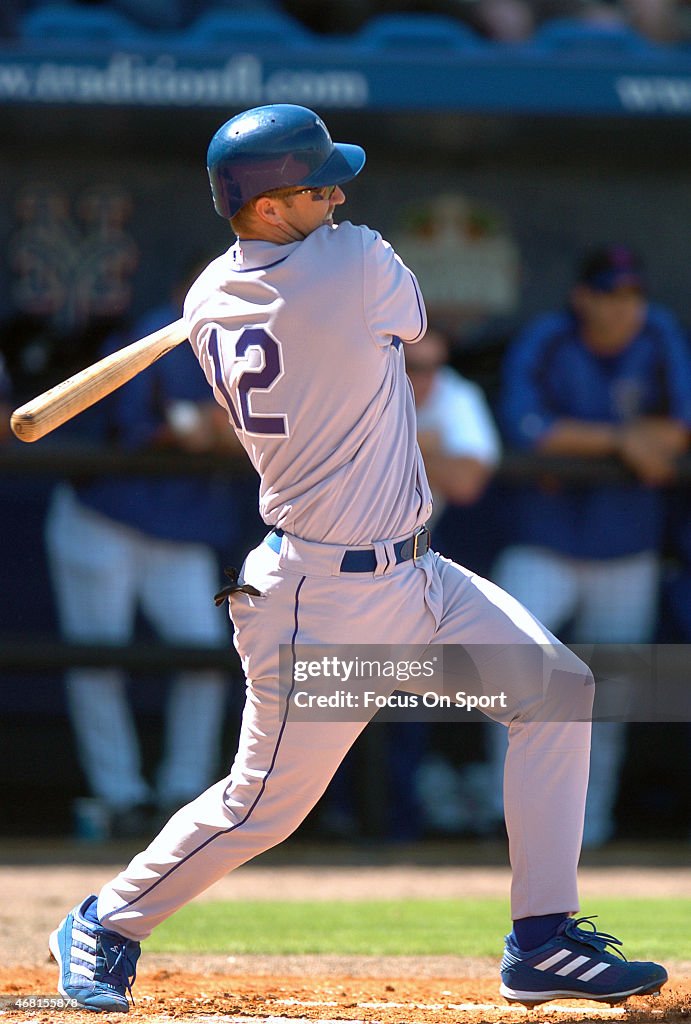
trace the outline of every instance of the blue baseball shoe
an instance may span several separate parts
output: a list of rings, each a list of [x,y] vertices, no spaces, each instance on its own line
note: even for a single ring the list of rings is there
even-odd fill
[[[636,994],[658,993],[669,977],[661,965],[649,962],[628,962],[616,948],[622,944],[619,939],[597,930],[590,917],[576,919],[569,918],[561,924],[555,936],[542,945],[530,951],[520,950],[511,935],[506,937],[506,945],[501,965],[502,984],[499,991],[508,1001],[534,1005],[559,997],[580,998],[616,1003]],[[607,946],[614,948],[614,954],[605,950]]]
[[[84,902],[73,909],[50,936],[49,943],[50,952],[58,964],[60,973],[57,990],[66,998],[75,999],[81,1006],[94,1011],[109,1011],[128,1012],[129,1006],[128,998],[136,976],[136,963],[140,954],[140,943],[125,938],[86,919],[84,915],[87,909],[98,897],[91,895]]]

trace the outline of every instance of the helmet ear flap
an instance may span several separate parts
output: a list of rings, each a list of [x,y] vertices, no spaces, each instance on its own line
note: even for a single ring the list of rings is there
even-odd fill
[[[341,184],[358,174],[365,162],[365,152],[358,146],[333,143],[325,124],[317,114],[307,108],[290,104],[275,104],[251,109],[235,116],[220,127],[211,140],[207,155],[207,166],[214,205],[218,214],[227,219],[232,218],[251,199],[265,192],[284,187]]]

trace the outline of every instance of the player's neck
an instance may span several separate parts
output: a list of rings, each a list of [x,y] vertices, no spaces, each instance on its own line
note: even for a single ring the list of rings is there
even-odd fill
[[[269,221],[264,218],[255,217],[246,225],[240,226],[237,236],[241,242],[253,240],[267,242],[279,245],[288,244],[304,240],[305,234],[300,228],[284,219]]]

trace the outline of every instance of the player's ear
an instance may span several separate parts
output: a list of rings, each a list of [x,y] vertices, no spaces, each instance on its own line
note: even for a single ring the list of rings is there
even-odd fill
[[[257,216],[263,221],[268,224],[274,225],[282,221],[283,217],[277,201],[269,196],[261,196],[254,201],[254,209]]]

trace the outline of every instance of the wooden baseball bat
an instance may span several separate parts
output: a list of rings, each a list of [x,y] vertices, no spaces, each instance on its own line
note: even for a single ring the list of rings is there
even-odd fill
[[[26,443],[36,441],[117,389],[172,349],[187,339],[188,333],[183,320],[179,319],[155,332],[116,351],[82,370],[16,409],[12,414],[10,422],[15,436]]]

